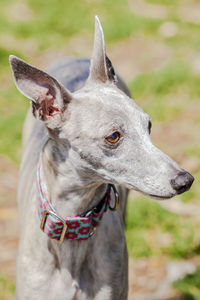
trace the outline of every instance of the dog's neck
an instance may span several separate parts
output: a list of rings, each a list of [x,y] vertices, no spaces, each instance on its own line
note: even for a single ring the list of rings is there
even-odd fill
[[[77,156],[72,150],[68,152],[68,157],[63,161],[50,157],[49,150],[43,151],[41,161],[43,172],[44,180],[47,187],[48,199],[56,208],[56,209],[63,218],[70,216],[75,216],[80,214],[88,210],[97,204],[102,198],[106,192],[107,184],[103,184],[100,182],[95,182],[95,179],[86,175],[82,169],[80,160]]]

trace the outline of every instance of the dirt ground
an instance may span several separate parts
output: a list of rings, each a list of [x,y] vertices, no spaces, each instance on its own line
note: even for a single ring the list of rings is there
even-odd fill
[[[0,248],[0,274],[12,278],[14,277],[15,269],[15,260],[17,248],[19,232],[19,221],[17,208],[16,195],[17,184],[18,174],[18,168],[11,162],[6,158],[1,156],[0,159],[0,241],[1,239]]]

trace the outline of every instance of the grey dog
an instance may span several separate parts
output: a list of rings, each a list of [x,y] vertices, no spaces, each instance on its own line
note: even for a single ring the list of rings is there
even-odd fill
[[[96,16],[94,49],[91,61],[87,59],[78,59],[64,60],[46,73],[28,64],[14,56],[10,56],[10,61],[16,86],[22,94],[31,99],[32,111],[28,113],[25,124],[23,142],[23,157],[21,165],[18,195],[21,224],[21,232],[17,263],[17,283],[16,294],[18,300],[31,299],[76,300],[80,299],[111,300],[127,300],[128,282],[128,258],[124,230],[124,219],[126,206],[127,190],[132,189],[139,191],[148,196],[158,199],[170,198],[191,188],[194,178],[171,159],[152,144],[150,137],[151,118],[131,99],[127,86],[115,73],[112,64],[106,55],[103,31],[98,18]],[[117,210],[107,208],[94,234],[85,240],[69,240],[65,237],[60,244],[46,235],[40,228],[36,182],[36,173],[39,160],[41,162],[43,173],[43,180],[46,186],[49,201],[57,210],[60,220],[73,216],[83,216],[83,212],[94,212],[105,195],[108,185],[112,185],[114,192],[110,192],[110,207],[118,200],[117,191],[119,195],[119,206]]]

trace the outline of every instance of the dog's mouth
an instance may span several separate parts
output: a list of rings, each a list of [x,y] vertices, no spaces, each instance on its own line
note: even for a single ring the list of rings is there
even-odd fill
[[[130,184],[128,186],[129,189],[132,189],[143,194],[144,195],[150,198],[157,200],[166,200],[170,199],[176,195],[178,194],[174,193],[170,193],[167,195],[160,195],[150,194],[143,191]]]
[[[144,194],[151,198],[158,200],[166,200],[170,199],[175,195],[171,194],[166,196],[160,196],[152,194]]]

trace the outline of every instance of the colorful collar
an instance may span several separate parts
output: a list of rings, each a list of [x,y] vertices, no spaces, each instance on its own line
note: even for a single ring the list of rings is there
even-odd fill
[[[37,197],[39,205],[38,206],[38,212],[41,222],[40,228],[46,233],[48,237],[56,240],[61,243],[63,242],[64,238],[72,240],[85,240],[92,236],[95,232],[96,228],[100,223],[102,219],[104,212],[106,212],[108,208],[111,210],[115,210],[118,208],[119,200],[118,194],[116,189],[114,185],[108,184],[107,190],[104,196],[97,205],[88,211],[85,212],[79,216],[63,218],[59,216],[52,204],[48,201],[47,196],[47,190],[46,185],[42,177],[42,167],[40,162],[37,169]],[[110,207],[111,190],[113,190],[115,197],[115,203],[114,207]]]

